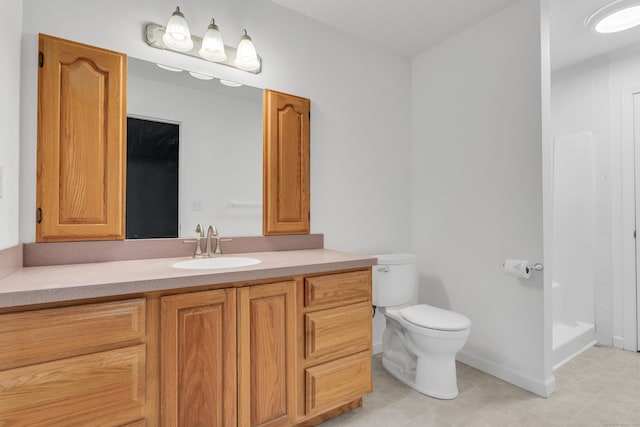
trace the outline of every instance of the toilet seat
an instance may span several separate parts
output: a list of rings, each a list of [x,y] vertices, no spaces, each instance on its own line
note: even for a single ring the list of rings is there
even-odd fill
[[[412,324],[419,327],[442,331],[459,331],[468,329],[471,325],[470,319],[463,315],[458,313],[424,304],[420,304],[399,309],[399,312],[403,319]]]

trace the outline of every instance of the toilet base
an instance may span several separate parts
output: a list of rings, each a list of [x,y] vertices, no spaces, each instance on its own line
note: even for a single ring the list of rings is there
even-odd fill
[[[415,370],[408,370],[399,364],[388,358],[383,357],[382,362],[384,368],[394,377],[408,386],[421,393],[434,398],[445,400],[455,399],[459,394],[457,386],[455,367],[455,361],[441,364],[439,363],[421,363],[418,359]],[[450,372],[453,368],[453,373]],[[415,381],[418,377],[418,382]]]

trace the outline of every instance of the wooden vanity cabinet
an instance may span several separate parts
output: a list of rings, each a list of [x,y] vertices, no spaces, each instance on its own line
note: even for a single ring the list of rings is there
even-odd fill
[[[282,282],[239,288],[238,293],[238,427],[272,427],[293,425],[295,418],[295,360],[296,351],[295,298],[297,281],[291,280]]]
[[[363,396],[371,392],[371,269],[310,276],[297,276],[269,282],[233,283],[222,289],[155,292],[140,297],[108,302],[96,302],[0,314],[0,425],[62,427],[77,425],[112,427],[182,427],[203,426],[238,427],[314,425],[359,406]]]
[[[144,427],[146,377],[145,314],[145,299],[139,298],[121,301],[0,314],[0,426],[29,426],[58,427],[75,425],[110,426],[138,425]]]
[[[163,426],[240,426],[244,427],[265,426],[287,426],[293,424],[295,403],[294,380],[295,371],[292,367],[295,360],[295,298],[296,280],[244,287],[179,294],[161,298],[161,418]]]
[[[298,422],[310,419],[320,422],[354,407],[360,406],[362,397],[372,392],[371,361],[372,342],[371,270],[356,271],[307,277],[304,281],[304,291],[299,300],[299,322],[303,329],[302,338],[299,345],[300,358],[298,379],[299,383],[298,412],[300,416]]]
[[[126,55],[41,34],[39,38],[38,107],[37,179],[36,190],[36,238],[37,242],[86,240],[112,240],[125,239],[126,101]]]
[[[263,235],[296,234],[308,234],[310,229],[310,100],[270,90],[264,90],[263,124],[264,134],[263,174]]]
[[[230,427],[236,425],[236,293],[234,288],[190,293],[161,297],[161,335],[160,340],[161,356],[160,361],[161,383],[161,426],[193,426]]]

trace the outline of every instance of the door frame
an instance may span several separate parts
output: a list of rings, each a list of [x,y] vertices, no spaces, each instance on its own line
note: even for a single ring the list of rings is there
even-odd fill
[[[635,239],[636,224],[640,224],[640,87],[636,87],[622,90],[620,96],[620,139],[621,143],[619,160],[621,168],[621,202],[619,216],[615,208],[612,213],[613,239],[613,248],[620,248],[620,261],[615,262],[615,249],[612,255],[614,260],[614,301],[621,301],[622,309],[622,326],[623,338],[614,337],[614,346],[631,351],[638,351],[640,340],[640,316],[636,308],[640,305],[638,267],[640,263],[640,249],[638,245],[639,234]],[[618,268],[621,286],[616,290],[616,272]]]

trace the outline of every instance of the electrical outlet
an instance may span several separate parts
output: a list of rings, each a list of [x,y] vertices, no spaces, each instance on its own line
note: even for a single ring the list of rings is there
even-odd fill
[[[194,200],[192,201],[191,202],[191,210],[194,211],[202,211],[202,202],[199,200]]]

